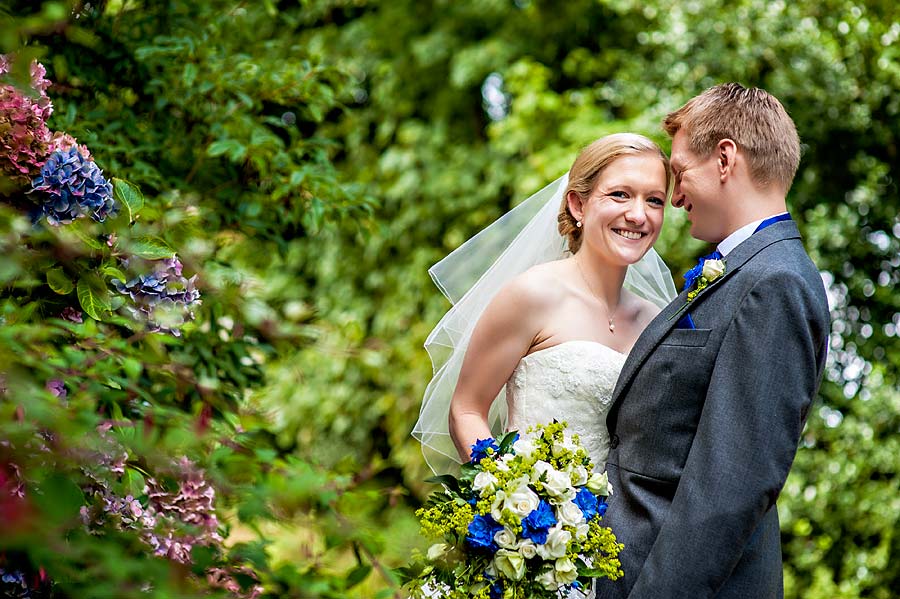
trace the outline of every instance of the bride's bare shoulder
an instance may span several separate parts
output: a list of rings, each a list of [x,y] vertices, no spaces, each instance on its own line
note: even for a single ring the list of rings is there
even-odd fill
[[[553,305],[565,297],[567,286],[567,267],[566,260],[559,260],[534,266],[510,280],[501,290],[498,295],[508,298],[517,298],[520,303],[532,308],[539,308]]]

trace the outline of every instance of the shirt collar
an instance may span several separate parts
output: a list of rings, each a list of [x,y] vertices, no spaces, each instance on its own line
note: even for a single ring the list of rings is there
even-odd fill
[[[771,216],[756,220],[745,225],[735,231],[718,244],[717,249],[725,257],[741,243],[749,238],[753,234],[760,223],[768,218],[785,214],[787,212],[771,215]]]

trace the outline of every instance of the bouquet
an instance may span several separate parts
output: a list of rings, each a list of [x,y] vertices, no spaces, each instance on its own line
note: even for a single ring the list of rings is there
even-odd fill
[[[557,598],[577,588],[587,593],[593,578],[618,579],[622,574],[617,556],[624,546],[618,543],[612,531],[600,524],[607,507],[606,499],[612,492],[606,473],[598,474],[577,437],[566,434],[566,423],[555,422],[531,427],[523,439],[513,430],[498,442],[493,439],[480,440],[472,447],[471,462],[463,465],[460,476],[442,475],[428,480],[443,484],[443,490],[434,493],[417,513],[424,535],[440,540],[399,573],[413,598],[463,599],[473,597],[481,599]]]

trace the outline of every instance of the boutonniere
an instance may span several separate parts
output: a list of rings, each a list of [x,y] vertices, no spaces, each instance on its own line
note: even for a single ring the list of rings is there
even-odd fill
[[[691,302],[705,289],[712,283],[723,276],[726,271],[726,263],[724,259],[716,259],[705,257],[700,259],[699,263],[685,274],[686,287],[693,288],[687,293],[686,303],[677,310],[669,319],[670,320],[686,309]]]

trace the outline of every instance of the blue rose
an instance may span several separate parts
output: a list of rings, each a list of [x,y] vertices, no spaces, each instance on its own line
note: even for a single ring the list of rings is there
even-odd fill
[[[598,499],[591,491],[583,487],[577,493],[573,501],[581,510],[586,520],[590,520],[599,513]]]
[[[472,445],[472,450],[470,455],[472,462],[476,464],[486,457],[488,456],[487,450],[492,448],[495,453],[500,448],[492,438],[487,439],[483,439],[477,440],[475,444]]]
[[[522,520],[522,537],[533,541],[538,544],[542,544],[546,542],[549,528],[557,522],[550,505],[545,501],[541,500],[537,508]]]
[[[494,535],[504,527],[499,524],[489,515],[476,515],[468,527],[468,534],[466,537],[466,542],[475,549],[480,549],[489,551],[493,553],[497,551],[498,547],[494,541]]]

